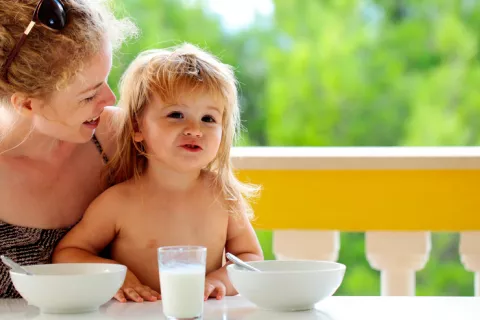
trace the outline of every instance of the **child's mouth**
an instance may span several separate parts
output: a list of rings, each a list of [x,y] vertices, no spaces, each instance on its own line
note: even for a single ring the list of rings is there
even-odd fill
[[[191,152],[198,152],[202,150],[203,150],[200,146],[193,144],[185,144],[181,146],[184,150]]]

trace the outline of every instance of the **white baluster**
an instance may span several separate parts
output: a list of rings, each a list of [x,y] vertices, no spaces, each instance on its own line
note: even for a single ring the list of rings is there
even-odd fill
[[[460,252],[461,260],[464,266],[468,271],[475,272],[474,286],[474,290],[475,296],[480,296],[480,232],[478,231],[470,232],[462,232],[460,235],[460,243],[459,248]]]
[[[423,268],[428,260],[431,247],[431,243],[430,232],[366,232],[366,253],[367,259],[373,268],[381,271],[381,296],[415,296],[415,273]]]
[[[275,230],[273,233],[273,250],[277,259],[280,260],[297,259],[337,261],[340,248],[340,239],[339,232],[335,231],[320,231],[304,230],[300,231],[294,230]]]

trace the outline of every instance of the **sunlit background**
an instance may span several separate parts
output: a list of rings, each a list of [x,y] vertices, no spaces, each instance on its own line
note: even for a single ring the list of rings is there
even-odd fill
[[[118,15],[131,17],[142,30],[141,36],[123,47],[116,55],[109,82],[115,89],[122,72],[139,51],[157,47],[168,47],[188,41],[210,51],[235,67],[240,84],[243,126],[242,145],[269,146],[438,146],[473,145],[480,143],[480,66],[478,52],[480,33],[480,0],[407,0],[401,1],[347,0],[116,0],[114,4]],[[417,273],[417,295],[473,295],[473,275],[464,269],[458,256],[458,235],[451,233],[434,233],[432,237],[432,251],[426,268]],[[339,261],[349,266],[338,295],[379,295],[380,289],[378,273],[370,268],[365,258],[363,233],[342,233]],[[271,233],[258,231],[267,259],[274,259],[271,249]]]

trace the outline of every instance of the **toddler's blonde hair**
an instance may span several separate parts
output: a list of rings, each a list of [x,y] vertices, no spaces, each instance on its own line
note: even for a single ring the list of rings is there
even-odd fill
[[[230,151],[240,128],[240,112],[238,102],[237,84],[232,67],[219,61],[216,57],[192,44],[184,44],[170,49],[154,49],[145,51],[138,55],[131,63],[121,78],[119,91],[120,95],[119,106],[121,110],[117,119],[113,122],[118,128],[118,147],[117,152],[106,168],[107,177],[110,184],[115,184],[134,178],[138,178],[146,168],[148,157],[142,144],[134,141],[134,136],[145,110],[146,106],[156,94],[164,103],[176,103],[179,94],[199,91],[214,95],[223,103],[222,136],[218,152],[215,158],[204,170],[213,173],[215,177],[215,187],[218,187],[227,206],[228,211],[232,213],[239,213],[246,210],[247,215],[252,219],[253,213],[247,200],[258,194],[259,187],[241,182],[234,176],[230,155]]]

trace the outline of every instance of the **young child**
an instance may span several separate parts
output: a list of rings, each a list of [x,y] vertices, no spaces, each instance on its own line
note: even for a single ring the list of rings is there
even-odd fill
[[[243,184],[234,177],[230,160],[230,152],[239,124],[239,110],[235,77],[230,67],[195,46],[187,44],[171,50],[149,50],[139,55],[131,64],[122,78],[120,91],[122,116],[114,123],[120,126],[117,153],[108,166],[110,182],[115,184],[91,203],[83,218],[63,239],[56,248],[53,258],[53,262],[117,262],[128,266],[128,271],[124,284],[115,297],[119,301],[154,301],[160,297],[157,252],[158,247],[176,245],[201,245],[207,247],[205,298],[212,297],[220,299],[224,296],[237,294],[227,276],[226,266],[222,266],[224,252],[230,252],[247,261],[263,259],[262,251],[249,220],[253,214],[246,200],[258,190],[252,186]],[[112,261],[101,257],[99,253],[109,246]]]

